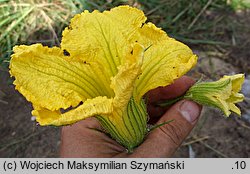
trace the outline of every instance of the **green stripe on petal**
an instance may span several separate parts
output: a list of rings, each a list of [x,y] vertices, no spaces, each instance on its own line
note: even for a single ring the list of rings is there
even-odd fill
[[[106,80],[98,66],[95,62],[91,62],[85,63],[63,55],[63,51],[56,47],[52,48],[44,47],[40,44],[34,44],[36,45],[26,46],[22,45],[14,48],[14,52],[10,64],[10,72],[12,76],[15,76],[14,84],[16,85],[16,89],[26,97],[28,101],[31,101],[34,105],[42,107],[53,111],[61,108],[66,109],[72,106],[75,107],[82,101],[99,96],[111,96],[113,93],[107,84]]]
[[[172,83],[176,79],[180,77],[190,70],[197,62],[197,58],[187,46],[173,39],[169,39],[154,44],[144,52],[144,59],[142,67],[142,74],[136,82],[136,88],[135,93],[137,101],[147,92],[150,90],[160,86],[166,86]]]

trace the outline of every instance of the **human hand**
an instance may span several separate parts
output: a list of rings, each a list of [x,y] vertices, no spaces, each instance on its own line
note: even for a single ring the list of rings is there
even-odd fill
[[[138,147],[134,149],[133,153],[129,154],[124,147],[123,147],[104,133],[98,130],[102,130],[102,128],[98,121],[94,118],[88,118],[72,125],[63,127],[61,133],[61,151],[60,153],[61,157],[157,157],[171,157],[191,131],[196,124],[201,111],[201,106],[191,101],[183,100],[178,102],[169,108],[165,108],[154,106],[157,102],[175,98],[184,94],[194,83],[192,79],[184,75],[183,77],[178,79],[170,86],[157,88],[147,93],[148,101],[147,107],[150,119],[149,124],[159,124],[171,120],[175,120],[170,123],[157,128],[152,131],[145,137],[145,141]]]

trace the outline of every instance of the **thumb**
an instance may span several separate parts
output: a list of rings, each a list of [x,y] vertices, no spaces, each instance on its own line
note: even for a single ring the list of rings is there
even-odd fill
[[[160,119],[157,123],[157,125],[168,121],[173,120],[172,122],[159,127],[154,130],[148,135],[146,139],[134,152],[130,157],[171,157],[174,153],[191,131],[197,122],[199,116],[201,111],[201,106],[194,102],[187,100],[182,100],[170,108]]]

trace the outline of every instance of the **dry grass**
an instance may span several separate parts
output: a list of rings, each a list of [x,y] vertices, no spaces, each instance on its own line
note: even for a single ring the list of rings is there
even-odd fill
[[[6,60],[5,58],[8,58],[11,53],[12,46],[16,44],[25,43],[27,44],[28,38],[32,36],[35,33],[39,32],[40,36],[42,34],[46,35],[47,38],[42,41],[50,45],[58,45],[59,43],[58,35],[63,27],[69,22],[69,18],[71,18],[74,14],[79,12],[78,10],[77,4],[70,0],[53,0],[55,1],[47,0],[0,0],[0,57],[1,57],[0,62]]]

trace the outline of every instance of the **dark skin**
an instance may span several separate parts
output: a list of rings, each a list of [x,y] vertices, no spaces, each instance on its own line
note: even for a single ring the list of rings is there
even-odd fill
[[[76,123],[70,126],[66,126],[62,128],[61,137],[61,149],[60,153],[61,157],[138,157],[171,157],[191,131],[197,122],[201,111],[201,106],[191,101],[183,100],[178,102],[172,106],[167,108],[157,107],[156,103],[163,100],[172,99],[182,95],[194,84],[194,80],[186,76],[184,76],[176,80],[173,84],[166,87],[160,87],[150,91],[146,95],[148,99],[147,107],[150,120],[149,124],[159,124],[171,120],[175,120],[172,122],[162,126],[150,132],[145,138],[145,140],[141,145],[134,149],[133,153],[127,153],[126,149],[119,144],[104,133],[96,130],[97,129],[102,130],[102,128],[98,121],[94,118],[89,118]]]

